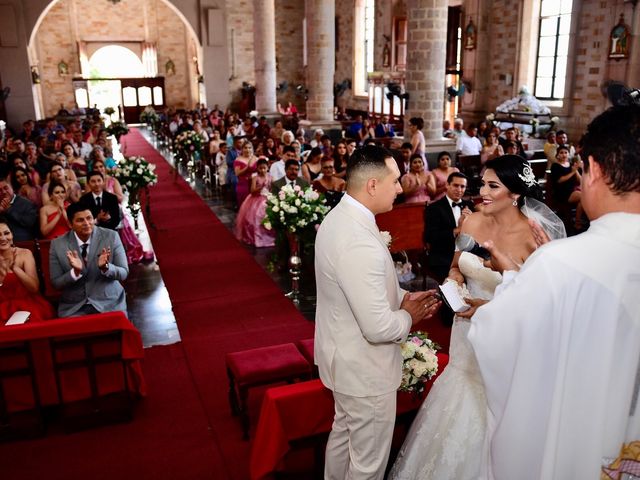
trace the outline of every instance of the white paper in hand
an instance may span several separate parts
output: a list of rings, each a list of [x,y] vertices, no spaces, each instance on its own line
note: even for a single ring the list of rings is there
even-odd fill
[[[30,316],[30,312],[26,311],[16,311],[8,320],[5,324],[6,325],[16,325],[25,323],[29,318]]]
[[[439,287],[442,295],[445,301],[451,309],[453,311],[456,313],[463,312],[469,309],[470,307],[464,300],[461,296],[456,281],[448,281]]]

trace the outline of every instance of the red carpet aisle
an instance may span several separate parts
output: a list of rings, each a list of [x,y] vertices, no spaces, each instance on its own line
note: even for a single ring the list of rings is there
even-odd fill
[[[150,232],[165,283],[170,295],[191,372],[214,435],[230,472],[230,478],[246,479],[249,444],[242,441],[238,420],[230,416],[227,398],[227,379],[224,367],[224,354],[228,352],[311,337],[314,329],[284,296],[279,288],[244,249],[183,179],[174,178],[167,163],[137,131],[133,130],[125,139],[129,155],[141,155],[156,164],[160,183],[152,192],[152,219],[157,229]],[[254,411],[259,411],[254,394]]]
[[[177,345],[147,349],[144,367],[150,394],[141,404],[132,423],[71,435],[52,434],[41,440],[0,445],[0,479],[25,479],[45,475],[48,479],[113,478],[195,479],[203,478],[240,480],[248,478],[249,443],[242,441],[239,420],[230,415],[227,397],[227,381],[223,356],[228,352],[312,337],[313,325],[304,318],[204,203],[181,178],[174,179],[166,162],[135,129],[125,137],[127,155],[142,155],[157,166],[159,184],[152,191],[152,219],[157,229],[150,229],[151,240],[172,302],[182,341]],[[256,395],[249,395],[254,420],[259,408]]]

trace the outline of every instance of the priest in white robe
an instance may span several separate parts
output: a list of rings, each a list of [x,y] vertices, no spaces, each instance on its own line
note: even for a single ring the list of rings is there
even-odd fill
[[[640,105],[611,108],[592,122],[583,138],[583,158],[587,158],[582,183],[582,200],[585,211],[592,222],[588,231],[576,237],[550,242],[531,255],[517,275],[497,293],[493,300],[476,310],[468,336],[474,348],[485,386],[488,403],[487,455],[481,478],[502,480],[579,479],[619,478],[622,473],[640,472],[640,442],[640,419],[638,399],[640,355],[640,141]]]

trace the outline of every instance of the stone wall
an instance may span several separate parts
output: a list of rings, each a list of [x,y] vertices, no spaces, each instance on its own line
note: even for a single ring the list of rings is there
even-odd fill
[[[254,42],[253,25],[253,0],[227,0],[226,7],[228,12],[226,17],[231,76],[229,82],[229,90],[233,104],[241,99],[241,89],[243,81],[255,86],[254,61],[254,55],[253,46]]]
[[[75,102],[71,80],[73,76],[79,76],[81,71],[79,63],[77,42],[108,42],[111,38],[121,42],[138,42],[147,41],[157,43],[159,75],[165,75],[164,67],[169,57],[176,65],[176,74],[165,78],[166,95],[165,103],[178,108],[186,108],[195,103],[197,85],[194,74],[195,67],[191,59],[195,51],[184,24],[162,0],[123,0],[116,5],[106,2],[97,2],[93,0],[59,0],[50,10],[44,18],[36,35],[34,48],[39,66],[44,115],[54,115],[61,103],[70,108]],[[69,75],[63,76],[58,75],[57,65],[62,59],[69,65]]]
[[[336,9],[336,15],[338,19],[337,27],[338,29],[336,55],[335,83],[340,82],[346,79],[353,81],[354,67],[353,50],[354,30],[353,26],[354,18],[355,0],[343,0]],[[342,108],[350,108],[364,110],[368,110],[368,99],[354,96],[352,90],[347,90],[338,100],[338,105]]]
[[[276,43],[276,80],[278,84],[285,81],[289,84],[287,90],[277,95],[277,101],[285,108],[290,101],[301,111],[306,110],[304,96],[296,94],[295,86],[301,84],[306,84],[306,73],[303,63],[303,21],[305,14],[305,2],[298,0],[275,0],[275,21]]]

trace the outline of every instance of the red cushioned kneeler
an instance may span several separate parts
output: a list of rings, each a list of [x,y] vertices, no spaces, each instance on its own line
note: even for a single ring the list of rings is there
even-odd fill
[[[229,400],[232,413],[241,417],[244,438],[248,440],[249,420],[247,405],[248,390],[253,387],[285,381],[290,383],[296,379],[308,379],[311,375],[311,367],[309,363],[293,343],[282,344],[237,352],[227,354],[225,359],[229,381]]]

